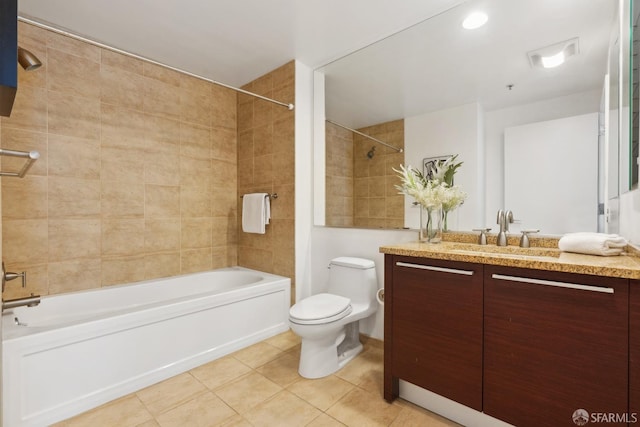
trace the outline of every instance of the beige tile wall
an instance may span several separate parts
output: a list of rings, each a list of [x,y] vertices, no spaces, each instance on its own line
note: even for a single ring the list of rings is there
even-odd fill
[[[265,234],[243,233],[239,219],[238,258],[239,265],[281,275],[292,278],[292,286],[295,274],[294,229],[295,220],[294,199],[295,164],[294,149],[294,112],[282,106],[244,95],[238,95],[238,212],[241,212],[241,195],[256,192],[278,193],[278,198],[271,201],[271,223],[267,227]],[[295,65],[292,61],[244,86],[246,90],[287,103],[294,103],[295,93]]]
[[[404,198],[394,186],[400,183],[392,168],[398,168],[400,164],[404,164],[404,154],[376,143],[355,133],[354,138],[354,225],[358,227],[379,228],[402,228],[404,224]],[[401,119],[364,128],[357,130],[361,132],[400,148],[404,148],[404,120]],[[366,154],[375,146],[375,154],[370,160]]]
[[[350,227],[354,225],[354,133],[327,121],[326,125],[325,154],[326,175],[325,216],[325,222],[327,226],[341,226]]]
[[[30,293],[53,294],[233,265],[237,264],[237,96],[235,92],[183,74],[20,22],[19,43],[42,59],[43,67],[29,73],[19,70],[19,89],[12,115],[0,121],[0,143],[3,148],[40,151],[41,157],[25,179],[2,178],[2,249],[7,268],[13,271],[27,271],[29,287],[22,291],[16,281],[8,283],[4,298],[12,298]],[[19,167],[21,161],[4,157],[1,166],[6,169]],[[279,189],[286,204],[293,184]]]
[[[404,155],[362,136],[326,122],[326,174],[325,221],[328,226],[364,227],[369,228],[402,228],[404,224],[404,198],[394,186],[400,182],[393,169],[404,163]],[[404,148],[404,120],[397,120],[360,129],[358,131],[400,148]],[[375,147],[374,155],[371,159],[366,154]]]

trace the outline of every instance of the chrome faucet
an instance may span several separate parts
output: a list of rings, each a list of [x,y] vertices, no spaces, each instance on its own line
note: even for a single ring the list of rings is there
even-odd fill
[[[2,286],[2,292],[4,292],[6,282],[13,280],[20,277],[22,282],[22,288],[26,288],[26,272],[18,273],[11,272],[7,272],[4,265],[4,262],[2,262],[0,274],[1,278]]]
[[[21,306],[34,307],[40,304],[41,300],[39,295],[30,294],[32,295],[28,297],[19,298],[11,300],[7,300],[2,302],[2,311],[13,308],[19,307]]]
[[[509,223],[514,223],[513,214],[511,210],[506,210],[499,209],[497,213],[497,223],[499,226],[499,232],[497,236],[497,246],[508,246],[507,235],[506,233],[509,231]]]
[[[2,311],[13,308],[22,306],[33,307],[40,304],[40,295],[34,295],[32,292],[29,297],[19,298],[11,300],[2,301],[1,307]],[[5,268],[4,262],[1,263],[0,277],[2,288],[2,292],[4,292],[6,282],[17,278],[21,278],[22,284],[22,288],[26,288],[26,272],[19,273],[7,272]]]

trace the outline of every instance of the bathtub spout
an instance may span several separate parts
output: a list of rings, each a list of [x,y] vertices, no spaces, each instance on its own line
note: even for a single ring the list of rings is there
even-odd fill
[[[40,295],[33,295],[27,297],[4,301],[2,303],[2,310],[4,310],[22,306],[33,307],[37,306],[40,302]]]

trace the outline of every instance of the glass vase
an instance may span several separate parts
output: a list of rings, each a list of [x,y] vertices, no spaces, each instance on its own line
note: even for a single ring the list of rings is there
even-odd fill
[[[437,207],[427,207],[421,206],[420,211],[420,222],[419,241],[429,243],[440,243],[442,240],[442,227],[443,221],[442,206],[438,205]]]
[[[442,211],[443,223],[443,231],[445,232],[449,231],[448,226],[448,215],[450,211],[448,210],[443,209]]]

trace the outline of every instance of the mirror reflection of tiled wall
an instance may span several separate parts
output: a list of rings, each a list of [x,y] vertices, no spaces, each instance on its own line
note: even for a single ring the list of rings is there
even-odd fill
[[[400,183],[393,169],[404,163],[404,154],[327,122],[326,135],[326,226],[339,226],[373,228],[402,228],[404,224],[404,198],[394,186]],[[361,132],[394,146],[404,148],[404,120],[398,120],[357,129]]]
[[[325,219],[327,226],[335,226],[354,227],[354,190],[353,133],[330,122],[326,122],[326,138],[325,142],[326,168],[326,199],[325,204],[326,208]]]

